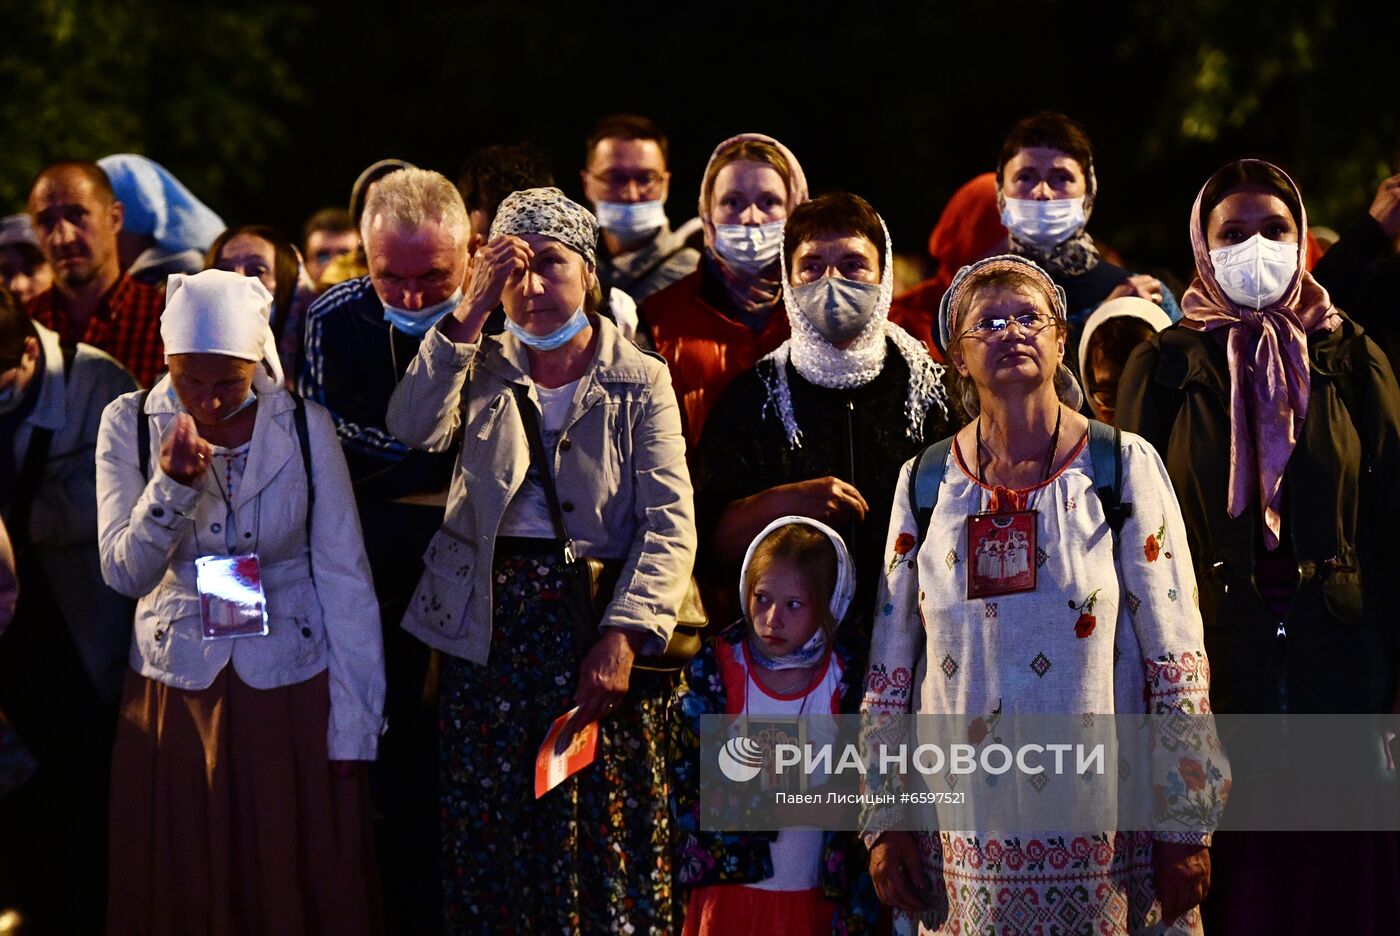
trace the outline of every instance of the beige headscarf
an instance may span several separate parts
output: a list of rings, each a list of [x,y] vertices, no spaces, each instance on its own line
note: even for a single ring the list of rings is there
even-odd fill
[[[717,160],[733,147],[746,142],[757,142],[770,145],[778,151],[787,165],[789,176],[787,206],[788,213],[809,199],[809,192],[804,172],[792,152],[775,138],[759,133],[742,133],[725,140],[716,147],[707,163],[702,179],[698,211],[704,234],[705,255],[715,270],[720,273],[727,293],[734,305],[750,314],[775,306],[782,293],[781,272],[776,263],[754,275],[735,268],[726,262],[715,249],[716,228],[712,219],[711,202],[715,172],[713,168]]]

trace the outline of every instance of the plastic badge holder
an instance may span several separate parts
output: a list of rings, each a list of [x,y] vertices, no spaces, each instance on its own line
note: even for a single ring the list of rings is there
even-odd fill
[[[207,556],[196,558],[197,588],[200,593],[202,637],[206,640],[259,636],[268,634],[266,600],[262,585],[258,557],[252,554],[235,556]]]

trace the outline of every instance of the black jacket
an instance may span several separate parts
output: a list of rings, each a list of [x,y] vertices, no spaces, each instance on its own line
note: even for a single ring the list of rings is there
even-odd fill
[[[1398,607],[1388,590],[1400,571],[1400,551],[1389,537],[1400,529],[1400,389],[1384,355],[1353,321],[1347,318],[1335,332],[1310,335],[1311,397],[1300,438],[1285,471],[1281,534],[1299,563],[1300,583],[1285,619],[1280,623],[1261,599],[1253,580],[1261,523],[1257,499],[1237,518],[1228,517],[1230,384],[1226,353],[1220,337],[1175,325],[1142,344],[1129,360],[1119,384],[1118,426],[1146,437],[1161,452],[1181,505],[1197,575],[1209,659],[1212,708],[1223,713],[1307,712],[1311,713],[1380,712],[1388,710],[1395,690]]]

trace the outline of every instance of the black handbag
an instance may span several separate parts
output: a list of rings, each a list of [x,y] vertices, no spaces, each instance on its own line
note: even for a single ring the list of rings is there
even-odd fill
[[[594,558],[577,556],[565,525],[551,465],[544,450],[542,433],[534,406],[525,387],[515,385],[516,401],[526,433],[532,462],[538,471],[556,534],[563,543],[566,583],[563,597],[571,622],[577,648],[582,655],[597,639],[599,625],[614,595],[625,560],[621,558]],[[692,574],[686,593],[677,611],[677,623],[663,651],[656,655],[638,655],[633,664],[634,669],[663,673],[678,673],[700,649],[708,621],[696,580]]]

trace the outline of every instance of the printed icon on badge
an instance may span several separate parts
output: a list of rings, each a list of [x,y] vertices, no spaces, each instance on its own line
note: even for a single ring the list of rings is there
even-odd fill
[[[747,782],[757,777],[762,770],[764,761],[763,750],[758,743],[746,737],[741,736],[730,739],[720,750],[718,760],[721,771],[730,780],[736,782]]]

